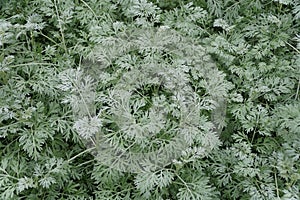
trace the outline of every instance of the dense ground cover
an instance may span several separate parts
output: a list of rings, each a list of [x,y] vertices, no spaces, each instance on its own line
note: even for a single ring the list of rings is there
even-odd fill
[[[275,199],[296,200],[300,199],[300,52],[300,2],[296,0],[198,0],[194,1],[142,0],[3,0],[0,6],[0,199],[151,199],[155,200],[164,199],[194,200],[203,199]]]

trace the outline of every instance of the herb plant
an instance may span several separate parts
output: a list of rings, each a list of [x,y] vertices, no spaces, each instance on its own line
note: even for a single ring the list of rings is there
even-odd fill
[[[270,199],[295,200],[300,199],[300,103],[299,99],[300,81],[300,3],[296,0],[245,0],[241,1],[221,0],[170,1],[164,0],[30,0],[5,0],[0,2],[0,187],[0,199],[147,199],[151,200],[166,199],[192,200],[205,199]]]

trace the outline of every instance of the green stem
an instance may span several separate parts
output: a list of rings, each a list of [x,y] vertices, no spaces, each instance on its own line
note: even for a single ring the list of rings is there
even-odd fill
[[[96,14],[93,10],[85,1],[81,0],[82,3],[92,12],[96,19],[97,19],[97,15]]]
[[[74,156],[68,160],[66,161],[69,163],[78,157],[86,153],[91,151],[97,147],[93,147],[88,149],[87,149]]]
[[[275,183],[276,188],[276,192],[277,198],[281,197],[279,195],[279,191],[278,186],[277,177],[276,173],[274,173]]]
[[[66,46],[64,34],[62,26],[60,17],[57,4],[56,1],[60,1],[58,0],[54,0],[54,4],[56,13],[58,19],[59,29],[61,33],[63,47],[66,53],[68,53],[67,47]]]
[[[10,178],[15,180],[19,180],[19,179],[13,176],[10,175],[6,172],[7,171],[2,168],[0,168],[0,172],[1,171],[5,174],[2,175],[1,173],[0,176],[1,176]]]

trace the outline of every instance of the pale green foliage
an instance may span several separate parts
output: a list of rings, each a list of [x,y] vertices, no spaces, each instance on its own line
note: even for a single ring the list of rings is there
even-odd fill
[[[138,190],[142,193],[144,197],[148,198],[150,197],[153,190],[161,189],[170,185],[172,182],[174,178],[174,174],[172,172],[165,170],[161,170],[154,173],[151,172],[139,173],[135,179],[135,184]]]
[[[214,149],[219,143],[217,136],[213,131],[213,125],[220,130],[224,125],[224,102],[231,85],[225,82],[225,75],[217,70],[215,65],[211,61],[210,57],[205,53],[205,49],[190,38],[185,37],[165,26],[158,28],[141,28],[122,25],[121,29],[115,29],[115,33],[110,36],[102,37],[100,43],[96,45],[89,56],[91,60],[97,63],[82,67],[85,72],[80,71],[70,71],[61,73],[61,89],[72,93],[65,102],[71,103],[78,117],[86,116],[76,121],[74,127],[82,137],[88,140],[89,146],[95,146],[99,160],[110,167],[135,172],[163,167],[170,164],[173,159],[180,159],[181,151],[186,159],[194,154],[198,156],[204,155],[210,150]],[[96,100],[89,76],[85,78],[81,76],[92,72],[97,72],[97,76],[91,73],[101,90]],[[93,103],[101,103],[95,118],[91,112],[80,108],[89,107]],[[213,110],[213,124],[207,123],[203,113]],[[203,97],[198,94],[204,90]]]
[[[197,177],[197,179],[194,179],[192,183],[185,183],[185,185],[186,187],[179,189],[179,193],[178,191],[177,196],[178,199],[187,200],[211,200],[217,197],[215,195],[213,192],[214,190],[215,189],[208,185],[209,180],[205,177]]]
[[[300,142],[299,137],[300,125],[300,40],[299,36],[300,2],[296,0],[245,0],[239,1],[225,0],[192,1],[178,0],[2,0],[0,4],[0,200],[31,199],[55,199],[162,200],[219,199],[300,200]]]
[[[288,129],[288,133],[289,132],[292,134],[299,134],[300,128],[300,109],[299,111],[300,105],[298,101],[297,103],[293,104],[289,104],[282,106],[278,107],[275,112],[276,114],[276,118],[275,116],[276,122],[276,124],[281,130]]]
[[[195,37],[199,35],[202,35],[206,33],[206,29],[205,31],[203,27],[205,23],[205,20],[208,20],[207,11],[200,7],[194,6],[192,2],[189,3],[179,8],[176,8],[173,10],[164,14],[163,19],[164,17],[164,23],[168,26],[177,30],[183,33],[184,34]]]

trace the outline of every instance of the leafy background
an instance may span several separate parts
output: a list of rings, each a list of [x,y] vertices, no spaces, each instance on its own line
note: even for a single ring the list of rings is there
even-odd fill
[[[8,0],[1,1],[0,24],[0,166],[0,199],[183,199],[278,199],[295,200],[300,199],[300,104],[299,100],[300,76],[300,3],[296,0],[245,0],[241,1],[221,0],[194,1],[144,0],[85,0]],[[188,37],[195,39],[206,48],[220,71],[226,74],[226,81],[233,85],[228,94],[226,114],[226,126],[220,135],[221,145],[203,157],[193,157],[189,162],[173,164],[161,170],[136,174],[117,171],[104,166],[89,153],[82,139],[73,126],[75,121],[71,105],[63,102],[67,94],[60,90],[60,75],[63,71],[78,68],[85,58],[89,58],[97,44],[106,41],[120,29],[131,26],[142,27],[152,27],[167,26]]]

